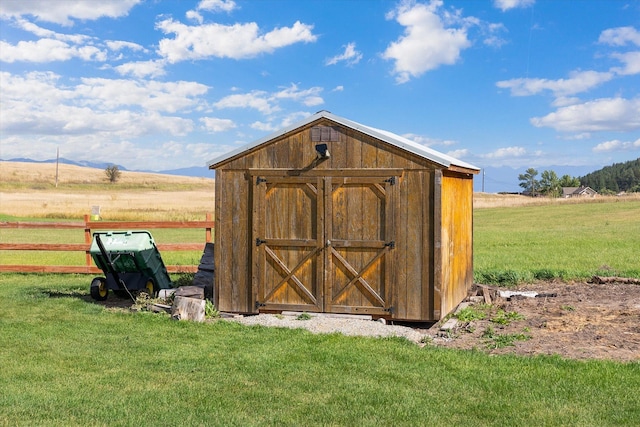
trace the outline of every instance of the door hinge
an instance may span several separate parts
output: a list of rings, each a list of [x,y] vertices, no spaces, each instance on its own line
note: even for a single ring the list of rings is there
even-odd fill
[[[267,179],[259,176],[256,179],[256,185],[259,185],[261,183],[266,183],[267,181]]]
[[[396,183],[396,176],[393,176],[389,178],[383,181],[386,182],[390,183],[390,185],[395,185]]]
[[[265,303],[261,303],[258,301],[256,301],[255,304],[255,308],[258,309],[261,307],[267,306],[266,305]]]
[[[390,249],[394,249],[395,247],[395,241],[392,241],[385,243],[384,247],[389,247]]]
[[[390,313],[391,314],[395,313],[394,312],[394,307],[392,306],[388,306],[390,307],[383,309],[386,311]]]
[[[260,246],[262,244],[266,243],[266,240],[260,239],[261,238],[256,238],[256,246]]]

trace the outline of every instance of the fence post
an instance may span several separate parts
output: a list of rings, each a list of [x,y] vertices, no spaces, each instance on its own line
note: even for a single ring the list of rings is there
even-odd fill
[[[206,230],[206,243],[208,243],[212,241],[212,231],[211,227],[207,227]],[[206,221],[209,222],[212,220],[212,215],[209,211],[207,214],[206,212]]]
[[[89,222],[90,218],[91,217],[87,214],[84,215],[85,228],[84,232],[85,238],[85,243],[88,245],[92,244],[91,243],[91,230]],[[86,265],[88,269],[91,265],[91,257],[89,247],[85,252],[85,265]]]

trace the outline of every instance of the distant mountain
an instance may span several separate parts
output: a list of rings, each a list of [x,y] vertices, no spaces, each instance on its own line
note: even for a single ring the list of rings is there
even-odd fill
[[[484,181],[484,191],[488,193],[508,192],[513,193],[520,193],[522,189],[519,185],[518,175],[522,174],[526,171],[527,167],[517,169],[505,166],[503,167],[488,167],[481,170],[479,174],[474,177],[474,191],[477,192],[483,191],[483,179]],[[143,170],[129,170],[135,172],[148,172],[179,176],[214,178],[214,171],[210,170],[205,166],[193,166],[191,167],[159,171]],[[545,170],[553,170],[560,177],[564,175],[568,175],[572,177],[577,177],[584,176],[592,172],[593,168],[588,166],[547,166],[536,168],[540,174]],[[81,161],[76,161],[60,158],[60,163],[103,169],[113,164],[112,163]],[[14,158],[6,161],[21,162],[44,163],[56,163],[55,159],[39,161],[23,158]],[[120,170],[127,171],[124,167],[117,165]]]
[[[105,169],[109,166],[113,165],[113,163],[96,162],[84,161],[77,161],[71,160],[64,158],[59,158],[59,163],[64,164],[86,167],[96,168],[101,169]],[[13,158],[5,161],[15,162],[38,163],[56,163],[56,159],[40,160],[42,161],[25,158]],[[127,169],[120,165],[116,165],[119,169],[123,171],[127,171]],[[1,162],[4,159],[0,159]]]
[[[214,171],[209,170],[206,166],[195,166],[191,167],[160,171],[142,170],[129,170],[120,165],[116,165],[121,171],[142,172],[147,172],[179,176],[214,178]],[[64,164],[101,169],[105,169],[109,166],[113,165],[113,163],[82,161],[75,161],[63,158],[59,158],[59,163]],[[56,159],[40,160],[36,160],[25,158],[12,158],[5,161],[15,162],[36,163],[56,163]],[[4,161],[1,158],[0,161]]]
[[[196,166],[184,168],[169,170],[165,170],[157,172],[162,174],[182,176],[196,177],[213,178],[214,176],[214,171],[209,169],[205,166],[200,167]]]

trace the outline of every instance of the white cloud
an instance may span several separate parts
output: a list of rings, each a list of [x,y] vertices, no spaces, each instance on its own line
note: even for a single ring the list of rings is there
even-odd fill
[[[153,81],[144,83],[125,80],[85,79],[77,86],[62,85],[60,77],[52,73],[31,73],[20,77],[3,71],[0,75],[1,88],[0,93],[0,127],[4,136],[23,135],[49,135],[54,137],[61,135],[83,135],[111,139],[130,138],[155,134],[183,135],[193,130],[193,122],[185,118],[163,114],[167,112],[174,113],[180,109],[187,110],[194,108],[200,101],[198,97],[207,91],[207,87],[198,83],[184,82],[166,83]]]
[[[198,97],[205,94],[208,90],[207,86],[199,83],[182,81],[175,82],[141,81],[119,79],[83,78],[81,84],[75,88],[75,93],[80,97],[84,98],[82,102],[95,108],[106,109],[119,109],[123,107],[140,107],[146,110],[174,113],[180,110],[193,109],[199,101]]]
[[[264,114],[270,114],[280,110],[280,108],[270,103],[266,92],[262,91],[251,91],[253,92],[242,94],[235,94],[227,96],[223,98],[214,104],[216,108],[222,109],[225,108],[252,108]]]
[[[97,1],[75,0],[56,1],[48,0],[31,0],[27,1],[15,0],[5,0],[0,3],[0,17],[5,19],[12,18],[19,18],[23,16],[29,15],[33,16],[39,20],[69,26],[73,25],[72,19],[85,20],[96,20],[103,17],[115,18],[127,15],[132,8],[142,0],[103,0]]]
[[[611,69],[620,75],[631,75],[640,74],[640,51],[633,51],[635,52],[619,53],[614,53],[610,56],[617,59],[624,64],[624,68],[613,68]]]
[[[346,45],[343,53],[328,59],[325,62],[326,65],[334,65],[340,62],[345,61],[349,66],[357,64],[361,60],[363,56],[361,52],[357,51],[355,47],[357,45],[353,42]]]
[[[228,119],[223,119],[211,117],[203,117],[198,119],[203,123],[206,130],[210,132],[223,132],[232,129],[236,128],[236,124],[232,120]]]
[[[561,79],[555,80],[536,78],[522,78],[500,81],[495,84],[498,88],[509,89],[512,96],[530,96],[545,91],[550,91],[557,97],[563,97],[587,91],[605,82],[609,81],[614,77],[614,73],[610,72],[582,71],[573,71],[568,79]]]
[[[124,41],[111,40],[107,40],[105,43],[110,50],[115,51],[119,51],[124,49],[128,49],[134,51],[139,51],[146,52],[146,49],[142,46],[136,43]]]
[[[457,144],[457,142],[452,140],[445,140],[427,137],[411,133],[407,133],[402,135],[402,136],[415,142],[428,147],[431,146],[436,145],[449,146]]]
[[[290,126],[298,121],[310,116],[311,114],[307,112],[295,112],[287,115],[283,118],[279,124],[272,123],[274,121],[266,122],[257,121],[251,124],[251,128],[262,131],[269,132],[273,132]]]
[[[201,0],[197,7],[197,10],[204,10],[213,12],[217,12],[222,11],[227,13],[232,11],[237,8],[236,3],[232,0]]]
[[[264,91],[253,91],[249,93],[241,94],[234,94],[223,98],[214,104],[216,108],[252,108],[264,114],[272,114],[281,110],[279,102],[288,100],[300,103],[306,106],[316,106],[324,103],[323,99],[320,95],[322,88],[318,87],[314,87],[304,90],[300,90],[297,85],[291,84],[290,86],[271,94]]]
[[[291,27],[277,28],[265,34],[260,34],[257,23],[236,24],[229,26],[216,23],[196,26],[186,25],[168,18],[158,23],[156,27],[166,34],[174,34],[175,38],[160,39],[158,53],[172,63],[187,60],[207,59],[213,57],[240,59],[252,58],[263,53],[270,53],[279,48],[302,42],[306,43],[315,42],[317,38],[312,32],[313,26],[303,24],[298,21]]]
[[[511,9],[518,8],[523,8],[528,7],[534,4],[536,0],[494,0],[494,6],[497,8],[502,10],[503,12]]]
[[[294,112],[289,114],[285,117],[282,120],[280,124],[279,129],[281,129],[289,126],[300,120],[304,119],[310,116],[311,114],[307,112],[304,112],[300,111],[298,112]]]
[[[300,102],[307,106],[313,106],[322,104],[324,101],[320,94],[322,91],[322,87],[313,87],[309,89],[303,90],[298,89],[297,85],[291,84],[290,86],[272,95],[274,99],[288,99]]]
[[[253,129],[254,129],[267,132],[275,132],[277,129],[277,127],[271,123],[262,122],[260,121],[256,121],[249,126]]]
[[[562,139],[569,140],[580,140],[591,139],[591,133],[587,132],[583,132],[583,133],[568,135],[563,136]]]
[[[623,46],[629,43],[640,46],[640,32],[633,27],[619,27],[605,30],[601,33],[598,41],[602,44],[606,44],[614,46]]]
[[[0,41],[0,61],[11,63],[16,62],[38,62],[65,61],[75,57],[87,61],[105,61],[107,57],[105,52],[94,46],[72,46],[63,41],[51,39],[41,39],[36,41],[21,41],[16,45],[12,45],[4,41]]]
[[[501,159],[508,158],[521,157],[527,154],[527,150],[525,148],[517,146],[510,146],[512,147],[499,148],[493,152],[480,155],[480,157],[488,159]]]
[[[628,141],[612,140],[601,143],[593,147],[592,151],[596,153],[608,152],[621,151],[631,151],[640,150],[640,138],[632,142]]]
[[[92,37],[80,34],[66,34],[60,33],[47,29],[41,27],[31,22],[24,19],[15,19],[15,24],[18,28],[42,38],[54,39],[73,43],[74,44],[79,44],[88,43],[94,40]]]
[[[339,85],[335,87],[332,91],[333,92],[340,92],[344,91],[344,87],[343,85]]]
[[[439,15],[439,9],[442,4],[442,0],[433,0],[428,4],[421,4],[403,3],[387,17],[394,19],[405,28],[404,35],[387,47],[382,57],[395,62],[393,72],[398,83],[405,83],[412,77],[417,77],[428,71],[435,69],[443,65],[452,65],[459,61],[461,51],[471,46],[471,42],[468,40],[465,26],[458,28],[446,27],[446,24],[457,23],[461,19],[455,14],[443,13]]]
[[[18,27],[39,37],[39,40],[31,41],[20,41],[15,45],[0,40],[0,61],[11,63],[16,62],[33,62],[40,63],[58,61],[65,61],[76,58],[86,61],[96,61],[103,62],[107,60],[107,48],[114,53],[126,49],[136,52],[148,52],[144,47],[136,43],[117,40],[108,40],[103,43],[92,37],[80,34],[64,34],[45,29],[20,18],[16,23]]]
[[[139,78],[164,76],[166,73],[164,67],[164,61],[157,61],[151,60],[149,61],[139,61],[127,63],[114,67],[117,73],[124,76],[129,75]]]
[[[459,150],[455,150],[447,152],[446,154],[454,158],[459,159],[460,159],[468,155],[469,154],[469,150],[467,149],[457,149]]]
[[[635,99],[613,98],[603,98],[579,104],[563,107],[543,117],[535,117],[530,120],[535,127],[551,127],[558,131],[567,132],[625,131],[630,131],[640,129],[640,98]]]
[[[193,20],[201,24],[205,21],[202,15],[198,12],[193,10],[190,10],[186,12],[186,18],[190,20]]]

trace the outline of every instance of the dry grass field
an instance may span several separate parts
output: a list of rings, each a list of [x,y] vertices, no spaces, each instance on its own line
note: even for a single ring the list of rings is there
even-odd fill
[[[122,171],[121,176],[116,183],[109,183],[104,170],[100,169],[60,164],[58,172],[58,186],[55,185],[56,165],[46,163],[0,162],[0,214],[22,217],[53,218],[81,218],[85,214],[90,214],[93,206],[100,206],[102,218],[108,220],[184,220],[203,219],[207,212],[214,212],[214,179],[198,178],[149,173]]]
[[[479,193],[474,193],[474,209],[509,207],[528,206],[540,206],[554,204],[571,204],[594,203],[602,203],[614,200],[640,200],[640,193],[632,193],[620,196],[598,196],[595,198],[572,198],[568,199],[560,198],[538,197],[535,198],[521,195],[511,194]]]
[[[0,214],[21,217],[48,218],[78,218],[91,213],[92,206],[100,206],[102,218],[106,220],[186,220],[203,219],[206,213],[214,210],[214,179],[165,175],[161,174],[124,171],[116,184],[109,183],[104,170],[100,169],[60,164],[58,174],[58,187],[55,186],[56,165],[47,163],[0,162]],[[518,195],[509,195],[485,193],[474,193],[474,205],[476,209],[530,205],[587,203],[597,203],[622,197],[599,197],[595,199],[552,199],[544,197],[534,198]],[[640,193],[623,196],[627,199],[640,200]]]

